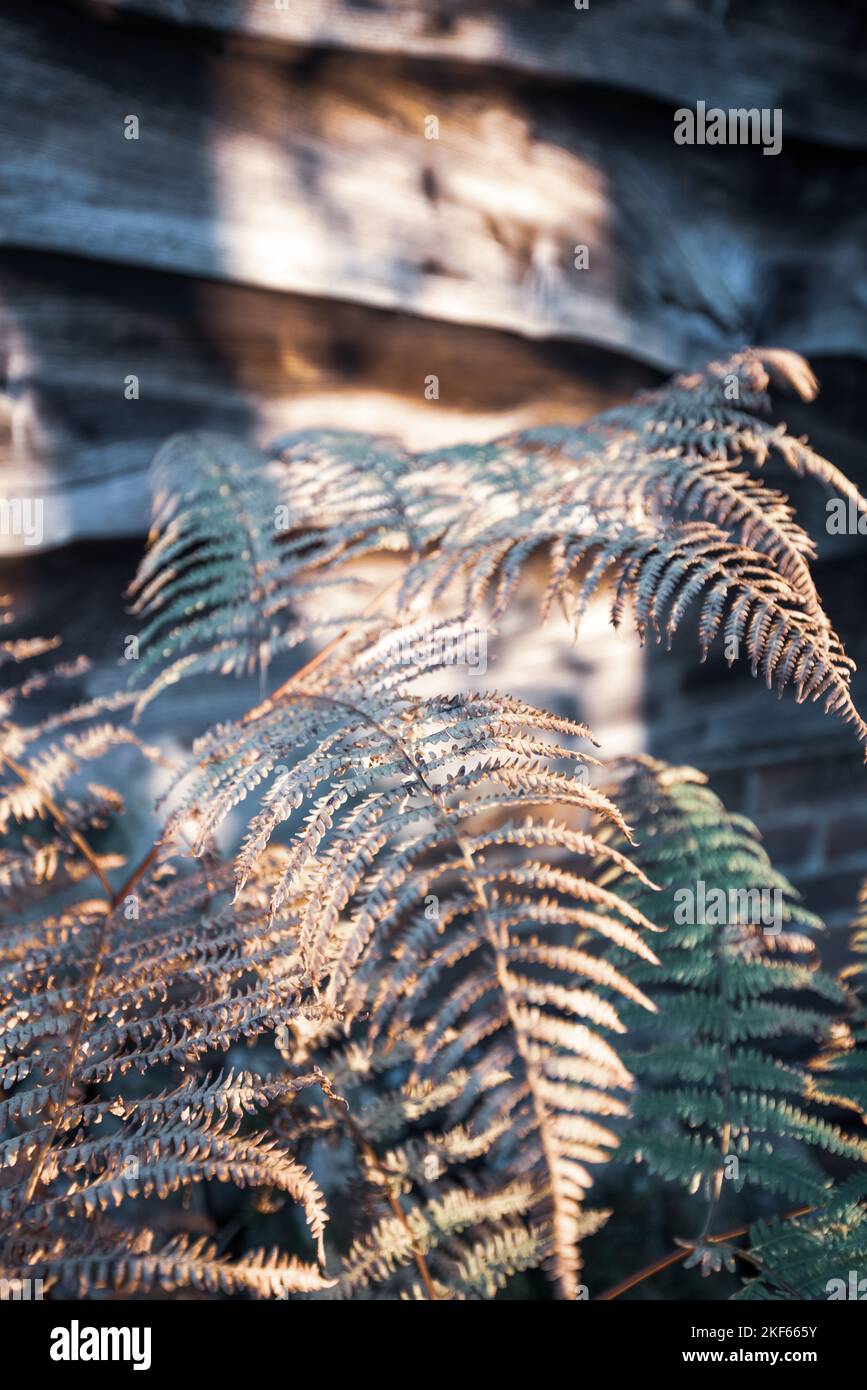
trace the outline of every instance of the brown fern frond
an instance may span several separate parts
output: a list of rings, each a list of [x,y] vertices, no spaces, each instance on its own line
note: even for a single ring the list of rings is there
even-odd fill
[[[565,1298],[582,1298],[580,1244],[608,1219],[585,1204],[596,1166],[618,1153],[712,1195],[699,1247],[708,1235],[732,1139],[749,1182],[812,1199],[828,1187],[801,1149],[864,1163],[867,1146],[802,1103],[862,1095],[861,1020],[848,1019],[818,1063],[834,1083],[827,1089],[770,1045],[787,1034],[828,1036],[828,1008],[849,1001],[848,988],[814,968],[813,920],[766,858],[749,823],[727,815],[696,774],[641,759],[616,792],[604,788],[582,724],[477,684],[458,694],[441,673],[477,646],[472,614],[484,602],[503,615],[536,551],[551,559],[542,612],[558,604],[576,629],[592,595],[610,583],[614,625],[631,609],[640,634],[670,640],[694,612],[703,658],[718,638],[780,694],[788,685],[867,734],[851,698],[852,664],[824,612],[809,569],[815,548],[783,495],[752,473],[773,456],[867,508],[856,488],[804,443],[763,419],[772,385],[812,398],[817,382],[798,356],[750,348],[578,427],[529,430],[500,441],[412,455],[393,442],[340,433],[291,435],[267,455],[208,433],[174,438],[156,459],[153,532],[132,591],[143,624],[137,695],[111,695],[28,720],[28,700],[82,669],[75,663],[32,671],[0,696],[0,1274],[83,1295],[189,1289],[211,1296],[488,1299],[526,1270],[543,1264]],[[309,663],[239,720],[212,727],[170,789],[168,827],[120,887],[111,882],[124,859],[102,847],[124,804],[90,769],[133,748],[156,760],[125,722],[168,684],[193,673],[260,671],[313,633],[332,637]],[[673,918],[654,880],[675,896],[682,873],[719,875],[746,893],[755,874],[779,891],[786,928],[766,942],[757,929]],[[368,605],[327,617],[322,600],[362,582],[358,564],[375,555],[404,557],[404,573]],[[460,621],[415,623],[415,606],[458,596]],[[12,639],[0,646],[0,665],[46,656],[54,644]],[[231,1190],[232,1218],[218,1224],[202,1189]],[[233,864],[216,847],[234,836],[242,802],[253,805]],[[267,1219],[280,1248],[262,1249],[253,1222]],[[750,1139],[755,1133],[786,1141],[785,1154]]]
[[[298,690],[253,720],[227,727],[201,741],[176,816],[197,807],[203,848],[232,807],[271,777],[238,858],[239,884],[256,874],[271,837],[290,819],[297,823],[271,901],[272,914],[294,900],[304,969],[320,987],[326,1008],[339,1009],[347,1021],[371,1007],[371,1038],[397,1042],[412,1027],[419,1031],[413,1058],[416,1079],[439,1086],[459,1067],[485,1107],[483,1077],[492,1067],[503,1076],[495,1104],[523,1139],[513,1159],[519,1173],[531,1177],[552,1214],[554,1266],[566,1294],[574,1294],[582,1197],[591,1180],[586,1164],[604,1161],[617,1140],[597,1117],[620,1109],[614,1093],[631,1082],[607,1036],[622,1031],[616,1007],[601,996],[603,987],[652,1010],[649,997],[574,942],[576,932],[655,960],[641,933],[652,923],[580,873],[574,855],[591,861],[605,854],[598,837],[569,823],[577,815],[629,832],[615,805],[593,787],[584,774],[589,759],[570,740],[586,736],[584,728],[496,693],[422,698],[410,686],[433,665],[429,629],[401,630],[359,655],[347,670],[322,669],[310,690]],[[496,1142],[487,1122],[466,1143]],[[625,855],[616,856],[619,869],[635,872]]]
[[[133,1232],[108,1225],[105,1221],[78,1226],[43,1243],[19,1241],[3,1274],[8,1280],[42,1278],[46,1290],[81,1298],[106,1291],[120,1297],[135,1297],[158,1291],[191,1290],[213,1295],[247,1294],[260,1298],[285,1298],[293,1294],[309,1294],[327,1289],[331,1284],[316,1267],[274,1250],[254,1249],[235,1259],[222,1255],[216,1242],[206,1237],[192,1238],[184,1233],[165,1241],[147,1227]]]
[[[207,1246],[156,1246],[138,1261],[125,1249],[114,1264],[111,1249],[81,1255],[80,1232],[94,1219],[120,1211],[133,1233],[139,1229],[133,1209],[153,1197],[172,1205],[176,1195],[208,1180],[284,1195],[302,1208],[322,1265],[325,1212],[322,1197],[310,1173],[259,1123],[263,1110],[309,1084],[327,1084],[320,1072],[271,1074],[215,1070],[213,1059],[239,1040],[273,1036],[296,1018],[322,1015],[305,988],[293,930],[282,915],[267,916],[268,894],[254,881],[232,904],[233,871],[207,855],[195,875],[174,876],[167,858],[141,889],[120,902],[76,899],[52,915],[33,915],[30,903],[19,901],[8,915],[0,941],[0,1156],[7,1180],[0,1189],[0,1228],[5,1227],[4,1271],[16,1268],[16,1250],[26,1249],[28,1277],[65,1280],[70,1273],[91,1287],[163,1286],[183,1278],[195,1288],[267,1292],[322,1286],[293,1261],[252,1256],[228,1263]],[[44,1229],[65,1233],[43,1267],[34,1241]],[[158,1070],[162,1090],[129,1081]],[[281,852],[275,849],[263,862],[263,872],[278,872]]]
[[[867,502],[838,471],[780,428],[772,428],[746,411],[767,410],[770,379],[811,397],[815,384],[806,364],[790,352],[750,349],[608,412],[578,429],[545,426],[499,442],[509,459],[526,461],[522,484],[501,492],[494,507],[468,506],[432,551],[409,566],[399,600],[405,609],[449,599],[457,590],[460,615],[470,617],[492,590],[494,617],[507,610],[527,562],[539,549],[550,552],[550,577],[542,607],[545,615],[555,600],[571,611],[575,625],[594,590],[610,579],[619,581],[611,613],[618,622],[628,597],[636,599],[638,628],[673,633],[693,599],[703,600],[699,634],[703,658],[718,631],[724,631],[729,663],[745,648],[752,670],[780,693],[791,680],[800,699],[820,699],[865,738],[865,726],[853,706],[849,687],[853,667],[824,612],[808,566],[815,547],[783,495],[749,475],[746,464],[761,465],[774,452],[800,475],[811,474],[867,512]]]
[[[526,1215],[534,1206],[534,1194],[529,1183],[516,1182],[499,1190],[476,1194],[462,1188],[452,1188],[411,1211],[405,1220],[391,1216],[384,1218],[366,1235],[354,1243],[345,1258],[337,1282],[322,1296],[334,1299],[350,1298],[387,1283],[401,1266],[410,1265],[416,1249],[436,1256],[444,1245],[442,1263],[434,1260],[434,1268],[440,1270],[441,1296],[449,1294],[448,1242],[456,1236],[488,1223],[500,1224]],[[536,1261],[545,1245],[538,1240],[535,1244]]]
[[[351,434],[304,432],[278,442],[279,461],[270,465],[217,436],[178,437],[155,461],[156,496],[151,547],[134,585],[138,609],[152,620],[140,636],[146,652],[137,666],[137,680],[154,675],[138,707],[170,682],[196,671],[247,670],[316,632],[330,628],[295,611],[322,586],[351,579],[353,563],[377,551],[402,553],[409,561],[398,607],[404,616],[459,589],[461,615],[468,618],[494,583],[497,609],[505,609],[529,557],[542,546],[551,550],[552,575],[547,602],[570,588],[580,558],[613,570],[625,536],[657,533],[659,546],[643,572],[649,595],[671,596],[675,580],[665,564],[669,537],[677,553],[692,528],[711,527],[728,543],[728,582],[714,589],[736,639],[750,622],[749,658],[754,672],[784,671],[778,690],[792,677],[805,698],[822,696],[864,735],[848,691],[850,666],[819,600],[809,566],[815,547],[783,495],[749,474],[774,454],[800,476],[811,475],[866,512],[867,503],[849,481],[803,442],[764,420],[771,383],[812,399],[817,384],[804,360],[781,349],[746,349],[576,427],[545,426],[482,445],[436,450],[413,458],[393,442]],[[350,610],[330,622],[340,631],[372,632],[383,616]],[[779,604],[755,596],[753,567],[772,569],[781,582]],[[173,496],[168,482],[183,467],[187,480],[184,494]],[[274,517],[283,509],[287,526],[275,533]],[[714,607],[710,627],[720,626]]]
[[[854,666],[808,585],[791,582],[779,557],[731,540],[728,532],[709,522],[667,524],[657,521],[622,522],[613,515],[589,517],[571,489],[559,488],[547,507],[445,543],[435,559],[410,571],[402,595],[408,604],[416,604],[422,592],[441,599],[455,583],[461,588],[463,613],[475,612],[493,583],[493,618],[503,616],[512,601],[525,563],[539,546],[550,550],[550,573],[541,608],[546,617],[555,601],[563,606],[576,633],[590,599],[603,585],[613,581],[612,622],[618,626],[629,603],[634,605],[636,626],[642,639],[648,629],[670,641],[694,603],[700,607],[698,634],[703,661],[718,634],[723,634],[729,665],[745,650],[753,676],[762,673],[768,687],[781,694],[791,682],[799,700],[824,700],[825,709],[853,725],[859,741],[867,739],[867,726],[854,706],[850,686]]]

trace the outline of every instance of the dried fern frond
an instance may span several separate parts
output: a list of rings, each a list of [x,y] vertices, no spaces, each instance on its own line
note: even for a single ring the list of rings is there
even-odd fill
[[[10,823],[24,824],[50,818],[50,801],[62,798],[69,823],[105,820],[115,816],[123,803],[113,789],[82,781],[90,765],[107,757],[116,749],[126,744],[152,760],[160,761],[159,751],[145,744],[123,722],[124,715],[132,708],[132,697],[124,691],[66,705],[57,712],[40,718],[30,718],[32,696],[68,681],[75,681],[88,670],[85,659],[56,664],[48,670],[32,672],[16,684],[6,685],[0,693],[0,834],[6,834]],[[17,664],[56,648],[56,640],[26,640],[14,658]]]
[[[501,1238],[500,1251],[494,1250],[493,1268],[486,1266],[487,1277],[496,1284],[518,1269],[518,1260],[503,1258],[507,1251],[522,1250],[523,1269],[541,1261],[546,1242],[537,1227],[516,1224],[519,1218],[526,1215],[534,1204],[534,1194],[529,1183],[516,1183],[505,1188],[477,1194],[462,1188],[446,1188],[423,1204],[415,1205],[404,1218],[391,1216],[382,1218],[366,1235],[354,1243],[343,1262],[339,1278],[325,1297],[348,1299],[390,1282],[398,1269],[411,1266],[416,1252],[421,1252],[432,1266],[432,1284],[439,1297],[448,1297],[473,1287],[473,1276],[480,1283],[483,1246],[477,1245],[476,1252],[457,1240],[469,1231],[490,1226],[489,1242]]]
[[[144,623],[139,695],[99,699],[30,724],[18,713],[50,677],[39,671],[0,696],[0,1274],[80,1294],[188,1288],[207,1294],[332,1298],[490,1298],[514,1276],[542,1264],[565,1298],[582,1297],[580,1243],[608,1218],[584,1205],[596,1166],[618,1152],[709,1196],[708,1214],[693,1256],[703,1259],[724,1175],[818,1205],[830,1243],[859,1224],[808,1158],[811,1147],[864,1164],[867,1144],[820,1115],[817,1104],[863,1105],[862,1016],[833,1020],[854,992],[813,967],[814,920],[767,859],[749,822],[728,815],[697,773],[640,758],[609,791],[593,782],[584,726],[496,691],[430,692],[456,645],[474,646],[462,623],[391,626],[370,607],[327,619],[315,610],[325,590],[356,582],[353,566],[375,553],[407,556],[397,623],[421,600],[460,597],[466,616],[492,593],[496,615],[508,608],[530,555],[546,548],[552,565],[543,611],[557,601],[576,625],[592,593],[612,578],[614,622],[632,606],[640,632],[672,637],[695,602],[703,655],[718,635],[778,692],[790,685],[867,734],[850,696],[852,666],[824,613],[808,567],[814,549],[784,497],[747,472],[774,454],[866,508],[857,490],[801,442],[757,418],[773,382],[813,395],[810,369],[792,353],[749,350],[573,430],[534,430],[488,445],[411,455],[390,441],[339,433],[289,436],[272,459],[215,435],[176,437],[157,458],[154,527],[133,591]],[[123,809],[118,795],[88,777],[92,762],[135,742],[123,719],[185,674],[258,670],[309,635],[337,629],[340,639],[241,720],[213,727],[172,789],[168,832],[118,890],[108,881],[121,857],[93,852],[89,840]],[[299,1247],[263,1249],[257,1233],[230,1257],[200,1195],[208,1183],[228,1184],[270,1219],[284,1202],[304,1218]],[[726,895],[777,894],[774,932],[751,920],[677,915],[679,891],[704,882]],[[323,1147],[332,1146],[330,1197],[348,1210],[349,1228],[325,1255],[326,1194],[315,1175]],[[256,799],[234,866],[217,857],[216,833],[248,797]],[[832,1038],[812,1074],[778,1044]],[[0,663],[45,653],[46,645],[7,642]],[[169,850],[193,830],[196,865]]]
[[[346,1097],[347,1111],[322,1104],[311,1089],[277,1109],[275,1132],[295,1147],[328,1141],[336,1151],[327,1167],[338,1175],[328,1205],[338,1207],[341,1194],[353,1193],[354,1227],[360,1204],[366,1215],[362,1230],[343,1251],[328,1298],[465,1300],[492,1296],[517,1273],[546,1264],[551,1257],[551,1229],[544,1217],[544,1193],[498,1169],[498,1148],[511,1126],[507,1116],[489,1116],[484,1129],[473,1124],[472,1111],[510,1077],[492,1068],[482,1075],[455,1069],[439,1082],[414,1082],[408,1079],[419,1035],[408,1031],[391,1046],[372,1046],[365,1027],[348,1046],[334,1051],[317,1046],[311,1055],[327,1069],[333,1085]],[[581,1220],[586,1235],[604,1223],[606,1213],[584,1212]],[[382,1079],[387,1072],[393,1083],[383,1088]]]
[[[742,400],[753,409],[765,406],[769,370],[806,392],[809,381],[807,365],[790,353],[749,351],[691,377],[682,377],[622,409],[608,412],[576,431],[555,427],[526,432],[501,443],[509,458],[527,460],[522,484],[500,494],[495,507],[469,506],[432,552],[410,565],[399,599],[403,609],[445,600],[457,590],[460,615],[468,618],[492,590],[494,618],[508,610],[526,563],[539,549],[550,552],[550,576],[542,603],[543,618],[556,601],[567,613],[576,632],[589,600],[604,583],[615,581],[611,618],[617,626],[629,602],[634,602],[637,630],[670,640],[693,604],[700,607],[699,636],[702,660],[721,633],[729,665],[744,651],[753,671],[780,695],[791,682],[799,700],[820,700],[867,740],[867,726],[853,705],[850,688],[853,665],[823,610],[808,566],[815,547],[783,495],[748,474],[745,463],[762,464],[773,449],[800,473],[810,473],[850,497],[864,511],[867,503],[845,478],[801,443],[728,405],[724,391],[730,379],[743,383]]]
[[[383,550],[421,556],[467,504],[461,490],[461,472],[432,457],[410,454],[396,441],[351,432],[306,430],[282,437],[270,447],[281,463],[279,474],[289,510],[289,528],[315,544],[309,562],[317,568],[346,563]]]
[[[730,663],[745,645],[751,665],[779,694],[791,681],[801,699],[821,699],[867,739],[867,727],[854,710],[849,687],[853,668],[823,609],[808,566],[815,547],[783,495],[749,474],[747,464],[761,467],[772,453],[800,475],[811,475],[867,511],[867,503],[841,473],[780,427],[771,427],[754,413],[768,410],[771,381],[811,399],[817,385],[805,361],[782,349],[747,349],[575,428],[543,427],[482,445],[438,450],[414,458],[391,441],[351,434],[304,432],[279,441],[282,473],[216,436],[178,437],[155,463],[157,494],[151,547],[134,585],[139,609],[153,619],[140,638],[147,648],[136,679],[162,668],[141,701],[194,670],[248,670],[320,628],[289,612],[297,602],[351,571],[351,563],[376,551],[404,552],[409,566],[398,605],[404,614],[459,587],[462,616],[469,617],[496,578],[495,611],[505,611],[526,561],[541,546],[550,549],[552,565],[544,612],[555,599],[570,607],[576,624],[587,600],[608,575],[622,577],[617,617],[628,594],[653,611],[651,623],[639,613],[639,627],[674,633],[692,600],[703,599],[700,640],[703,657],[721,629]],[[170,477],[182,465],[190,479],[181,500],[167,501]],[[351,611],[332,621],[340,627],[377,620]],[[276,536],[273,519],[283,506],[287,535]],[[583,584],[576,572],[583,563],[591,566]]]
[[[271,777],[238,856],[239,884],[258,873],[262,855],[279,827],[293,821],[284,873],[273,882],[272,912],[296,898],[302,962],[329,1009],[339,1009],[347,1021],[370,1008],[374,1038],[399,1039],[410,1026],[422,1025],[413,1060],[417,1078],[442,1083],[457,1066],[468,1070],[476,1091],[489,1067],[510,1074],[496,1098],[481,1103],[509,1116],[512,1133],[521,1135],[512,1168],[548,1194],[556,1274],[567,1293],[574,1289],[581,1199],[591,1180],[586,1164],[604,1161],[616,1139],[598,1117],[623,1112],[615,1093],[632,1080],[606,1035],[622,1032],[618,1011],[601,989],[652,1009],[646,995],[589,949],[574,946],[577,931],[654,962],[641,933],[651,925],[643,914],[581,874],[580,862],[610,855],[624,874],[637,872],[623,852],[604,849],[597,835],[576,827],[576,816],[609,823],[628,836],[621,813],[583,775],[589,758],[569,741],[587,736],[584,728],[494,692],[426,698],[413,693],[412,682],[436,662],[428,629],[402,629],[345,663],[316,671],[312,689],[297,689],[259,715],[200,740],[176,816],[185,819],[195,807],[203,847],[232,807]]]
[[[113,756],[119,748],[130,747],[152,762],[163,762],[159,751],[138,739],[122,720],[132,702],[129,694],[119,693],[73,704],[42,718],[30,718],[31,698],[53,684],[76,679],[87,669],[87,662],[75,661],[32,673],[0,695],[0,897],[18,895],[29,906],[82,882],[92,871],[108,892],[107,872],[124,862],[117,854],[93,852],[89,844],[90,837],[105,830],[123,812],[123,799],[115,789],[93,779],[94,765]],[[30,660],[35,653],[29,650],[17,659]],[[51,641],[41,650],[53,650]]]
[[[626,525],[612,518],[594,518],[589,530],[582,509],[567,495],[538,516],[524,515],[515,535],[511,521],[492,529],[459,551],[458,559],[446,548],[424,573],[410,571],[404,596],[415,601],[413,582],[433,581],[435,598],[461,573],[467,611],[475,611],[496,574],[493,614],[498,619],[510,608],[520,577],[522,564],[539,543],[550,547],[551,569],[541,608],[544,619],[556,601],[562,605],[576,634],[591,597],[613,579],[612,622],[618,627],[628,606],[634,609],[636,627],[643,640],[648,630],[669,644],[691,608],[698,607],[698,635],[703,661],[717,636],[722,634],[730,666],[743,650],[754,676],[761,672],[769,689],[781,695],[791,683],[799,702],[823,700],[825,709],[853,726],[859,741],[867,740],[867,726],[854,705],[850,686],[854,665],[822,613],[812,616],[772,558],[731,541],[723,530],[707,521],[665,526],[649,521]]]
[[[818,382],[808,363],[791,349],[745,348],[722,361],[713,362],[700,372],[676,375],[664,388],[641,395],[630,409],[610,412],[605,418],[616,424],[629,411],[628,423],[660,437],[662,443],[684,454],[698,453],[710,458],[746,459],[760,468],[771,457],[777,457],[799,477],[812,477],[830,489],[851,500],[860,512],[867,511],[867,501],[842,472],[810,448],[803,439],[790,436],[784,424],[770,426],[760,417],[771,412],[770,388],[799,396],[803,400],[812,401],[818,393]]]
[[[321,1007],[308,999],[291,925],[280,915],[268,917],[261,885],[251,882],[235,903],[231,903],[232,869],[206,858],[193,876],[172,877],[168,861],[145,885],[121,900],[77,899],[50,912],[22,899],[6,915],[0,940],[0,1164],[0,1229],[4,1277],[42,1277],[49,1286],[124,1290],[186,1283],[195,1288],[260,1292],[322,1287],[322,1276],[295,1261],[254,1252],[230,1263],[216,1253],[212,1242],[158,1241],[149,1230],[148,1199],[166,1201],[200,1183],[214,1181],[281,1194],[301,1206],[322,1265],[325,1213],[321,1193],[308,1171],[256,1121],[265,1108],[299,1088],[325,1081],[319,1073],[264,1075],[215,1071],[214,1058],[239,1040],[270,1036],[298,1016],[321,1016]],[[263,861],[263,872],[277,872],[282,867],[277,849]]]
[[[76,1229],[72,1243],[66,1234],[56,1235],[42,1243],[35,1240],[14,1242],[2,1276],[9,1281],[41,1277],[45,1286],[71,1297],[83,1298],[106,1291],[123,1298],[179,1290],[226,1296],[245,1294],[259,1298],[285,1298],[294,1294],[309,1294],[328,1288],[331,1283],[316,1267],[275,1250],[254,1249],[235,1259],[220,1254],[217,1243],[206,1237],[193,1238],[183,1233],[165,1241],[147,1228],[128,1230],[102,1222],[89,1222],[86,1227]]]
[[[552,461],[561,470],[568,461],[594,467],[607,449],[610,465],[611,496],[628,496],[635,488],[656,490],[653,461],[676,487],[672,500],[685,503],[691,495],[691,510],[713,517],[719,507],[738,512],[745,501],[737,495],[744,487],[748,498],[753,489],[740,466],[745,463],[760,468],[774,456],[800,477],[810,477],[851,500],[859,511],[867,510],[867,502],[848,478],[799,439],[788,434],[785,424],[769,425],[763,417],[771,413],[771,387],[813,401],[819,385],[806,360],[788,349],[746,348],[697,372],[678,374],[658,389],[643,392],[627,405],[608,410],[574,430],[556,426],[539,427],[512,437],[512,444],[529,451],[551,479]],[[708,471],[707,480],[713,499],[708,501],[702,476],[703,461],[712,461],[736,469],[734,477],[726,478],[726,469]],[[749,510],[735,520],[760,524]],[[759,493],[769,504],[779,494]],[[792,520],[786,507],[776,520]],[[804,542],[793,533],[791,538],[799,547]],[[786,549],[781,536],[774,544]]]
[[[622,1055],[640,1084],[617,1158],[640,1160],[661,1177],[682,1182],[693,1191],[718,1189],[724,1174],[737,1192],[748,1182],[802,1203],[821,1200],[828,1180],[791,1142],[865,1162],[867,1141],[851,1137],[808,1104],[808,1069],[790,1056],[792,1041],[827,1036],[845,994],[837,982],[817,968],[812,934],[822,923],[802,908],[786,878],[774,870],[750,821],[729,815],[698,772],[644,758],[630,766],[616,792],[626,814],[643,825],[641,844],[631,851],[642,870],[666,888],[649,903],[641,880],[612,869],[601,880],[667,928],[656,949],[661,964],[651,973],[640,960],[630,963],[630,976],[650,993],[659,1011],[648,1018],[628,1009],[623,1016],[635,1030]]]

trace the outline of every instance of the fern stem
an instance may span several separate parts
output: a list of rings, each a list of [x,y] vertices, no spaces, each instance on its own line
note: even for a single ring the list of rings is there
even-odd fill
[[[550,1116],[539,1093],[539,1072],[527,1049],[526,1039],[514,1006],[514,993],[507,965],[503,956],[502,942],[491,922],[489,904],[484,885],[477,882],[477,867],[471,851],[457,832],[456,841],[464,860],[470,885],[480,909],[485,932],[494,956],[498,982],[503,993],[507,1013],[514,1032],[516,1047],[525,1068],[544,1160],[549,1174],[552,1202],[556,1210],[556,1180],[557,1166],[550,1142],[549,1131]],[[557,1278],[557,1287],[562,1288],[562,1279]]]
[[[730,1111],[731,1095],[731,1043],[729,1025],[727,982],[726,959],[723,936],[719,934],[715,939],[715,948],[717,959],[717,974],[720,998],[724,1006],[721,1012],[721,1093],[723,1109],[723,1121],[720,1134],[720,1150],[721,1164],[714,1175],[712,1192],[704,1222],[698,1240],[705,1241],[709,1236],[721,1195],[732,1131]]]
[[[597,1297],[595,1301],[611,1301],[635,1287],[639,1284],[686,1258],[690,1253],[690,1248],[682,1248],[669,1253],[621,1281]],[[719,1244],[747,1234],[750,1228],[748,1223],[715,1236],[707,1237],[707,1244]],[[815,1209],[809,1205],[790,1211],[779,1219],[786,1221],[808,1214]],[[745,1252],[737,1251],[739,1257]]]
[[[463,860],[467,883],[476,901],[483,930],[493,954],[498,983],[502,991],[509,1021],[514,1033],[516,1047],[525,1068],[544,1162],[549,1174],[552,1204],[556,1210],[556,1182],[557,1166],[550,1142],[550,1116],[539,1094],[539,1072],[527,1049],[525,1036],[515,1009],[512,985],[507,966],[503,957],[503,944],[490,919],[490,906],[484,886],[478,879],[478,869],[471,847],[456,826],[454,817],[435,787],[427,779],[424,768],[417,763],[403,741],[387,729],[369,713],[350,701],[337,699],[314,691],[287,689],[285,694],[322,701],[345,708],[375,728],[394,748],[397,754],[420,784],[441,820],[452,836]],[[563,1280],[558,1277],[557,1286],[562,1286]]]
[[[752,1265],[758,1270],[765,1273],[767,1277],[777,1283],[784,1291],[789,1293],[797,1301],[807,1301],[805,1295],[787,1281],[779,1274],[750,1251],[735,1250],[737,1257]]]

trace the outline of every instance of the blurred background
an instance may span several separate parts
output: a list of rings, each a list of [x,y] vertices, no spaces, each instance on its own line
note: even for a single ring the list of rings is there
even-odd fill
[[[398,435],[411,449],[489,437],[536,422],[579,421],[676,372],[750,343],[790,347],[809,357],[822,386],[815,404],[779,400],[776,415],[867,488],[867,17],[859,0],[593,0],[581,11],[568,0],[46,0],[0,0],[0,497],[44,499],[44,537],[38,547],[4,536],[0,588],[14,600],[17,633],[60,633],[70,653],[92,658],[78,693],[116,687],[125,634],[135,630],[122,598],[140,555],[148,521],[147,468],[157,447],[174,430],[208,426],[264,444],[284,430],[320,426]],[[839,965],[849,914],[867,865],[867,784],[855,742],[816,711],[774,699],[720,657],[699,667],[694,634],[685,634],[668,657],[611,632],[600,608],[574,651],[534,626],[523,646],[492,669],[491,681],[580,711],[610,754],[642,749],[703,768],[730,808],[747,812],[763,830],[770,853],[832,927],[826,964]],[[773,473],[819,543],[818,589],[851,654],[863,665],[866,537],[826,535],[825,496]],[[781,108],[783,152],[770,158],[758,147],[675,146],[673,111],[696,104]],[[225,704],[182,684],[149,711],[147,729],[183,746],[214,717],[241,711],[258,693],[239,684],[226,689]],[[858,674],[855,697],[867,707],[867,684]]]

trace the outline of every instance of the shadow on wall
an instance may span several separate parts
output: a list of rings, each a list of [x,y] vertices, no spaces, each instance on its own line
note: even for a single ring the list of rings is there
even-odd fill
[[[204,423],[248,434],[254,414],[240,393],[231,391],[232,376],[219,335],[210,334],[201,320],[198,285],[183,276],[157,274],[147,268],[164,257],[168,264],[188,232],[155,206],[154,190],[167,187],[195,208],[199,256],[215,266],[221,261],[221,214],[206,121],[221,99],[210,78],[212,38],[191,44],[182,30],[155,31],[148,23],[97,9],[85,16],[48,2],[37,7],[19,3],[4,19],[4,46],[12,62],[3,103],[4,155],[8,175],[18,174],[19,198],[7,212],[0,271],[2,358],[0,444],[5,492],[43,493],[47,545],[92,532],[94,508],[109,516],[114,534],[128,530],[130,509],[142,527],[142,473],[166,435]],[[194,362],[207,359],[214,389],[197,395]],[[178,93],[183,91],[190,128],[176,126]],[[172,162],[176,141],[185,144],[183,167]],[[69,486],[70,463],[76,459],[74,487]]]

